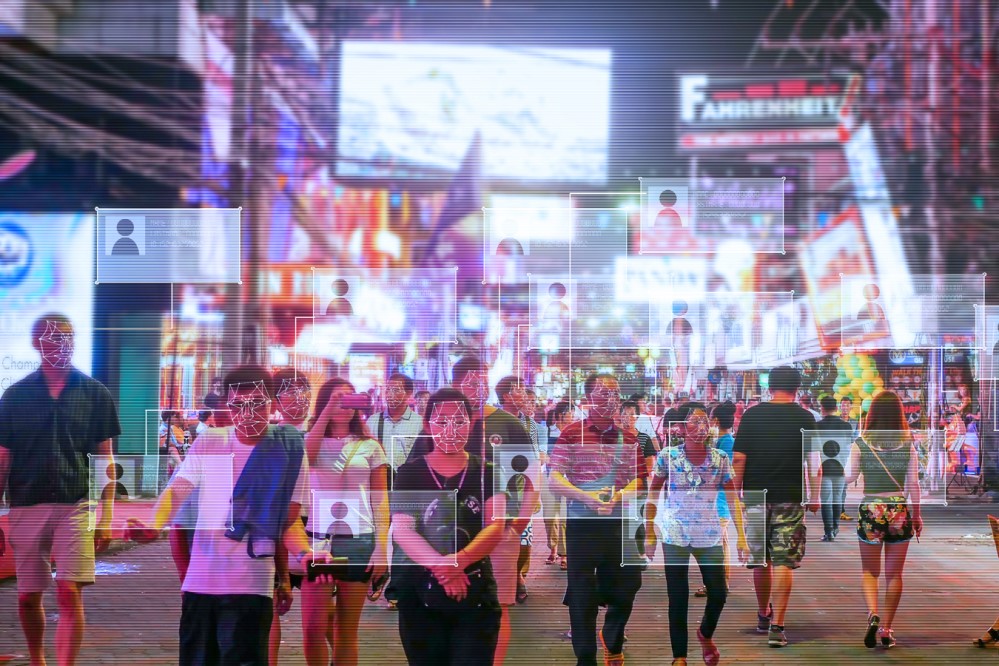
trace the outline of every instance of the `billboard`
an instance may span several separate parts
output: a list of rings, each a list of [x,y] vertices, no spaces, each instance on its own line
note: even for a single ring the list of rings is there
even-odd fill
[[[678,143],[681,150],[737,149],[808,144],[835,144],[839,141],[838,126],[841,111],[847,102],[852,77],[849,73],[815,74],[717,75],[706,73],[683,73],[679,77],[680,112],[678,122]]]
[[[62,313],[72,321],[75,332],[74,366],[89,374],[92,369],[92,347],[94,235],[94,216],[90,214],[68,213],[0,213],[0,351],[0,395],[11,385],[39,367],[40,359],[30,340],[31,325],[39,316],[49,313]]]
[[[483,169],[486,179],[584,183],[599,184],[606,180],[609,139],[611,50],[590,48],[551,48],[386,41],[348,41],[343,44],[337,176],[350,177],[398,178],[452,175],[456,171],[476,131],[481,131],[483,142]]]

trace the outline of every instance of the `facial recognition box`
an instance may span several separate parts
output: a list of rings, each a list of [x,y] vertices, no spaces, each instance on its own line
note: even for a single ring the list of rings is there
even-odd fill
[[[974,367],[977,380],[999,381],[999,306],[987,305],[976,308],[976,361]]]
[[[484,219],[483,262],[486,282],[528,282],[528,274],[571,274],[575,276],[610,276],[614,274],[616,258],[628,255],[628,219],[626,211],[614,209],[565,208],[555,207],[512,208],[485,208]]]
[[[732,369],[771,367],[778,358],[787,358],[790,354],[780,354],[777,350],[790,348],[796,336],[793,318],[794,311],[793,292],[714,292],[707,295],[706,310],[707,338],[714,352],[709,359],[712,365],[724,365]]]
[[[89,455],[89,486],[90,530],[94,529],[100,520],[103,510],[101,503],[104,491],[111,486],[115,495],[112,528],[124,528],[130,518],[138,519],[147,524],[151,524],[155,505],[162,493],[179,479],[181,469],[193,489],[187,500],[178,507],[170,521],[171,525],[185,529],[224,530],[232,529],[232,506],[233,472],[231,455],[205,455],[186,460],[172,475],[157,472],[157,466],[146,466],[147,458],[159,456],[125,455],[105,456]],[[145,472],[153,470],[152,477]],[[166,460],[161,467],[166,470]]]
[[[240,283],[240,209],[212,209],[208,208],[176,209],[109,209],[97,208],[96,213],[96,279],[99,283]]]
[[[529,517],[538,511],[536,505],[527,506],[528,494],[533,492],[540,502],[543,481],[540,462],[531,444],[503,443],[493,449],[494,473],[494,494],[505,493],[507,498],[506,507],[506,515],[494,517],[508,519]],[[555,515],[556,511],[552,511],[550,515]]]
[[[670,291],[666,297],[653,305],[657,325],[658,345],[662,348],[674,350],[679,366],[704,365],[704,348],[707,341],[706,314],[706,295],[686,293],[679,291]]]
[[[687,253],[714,253],[723,242],[737,240],[745,242],[757,253],[782,253],[784,249],[784,182],[782,178],[724,178],[701,177],[697,178],[641,178],[642,208],[639,247],[640,254]]]
[[[411,543],[397,526],[400,516],[410,516],[414,522],[415,534],[411,538],[423,540],[441,555],[455,556],[455,565],[457,552],[471,542],[471,536],[458,525],[458,499],[456,491],[436,490],[391,490],[389,494],[392,523],[391,533],[394,549],[401,549],[404,556],[393,560],[392,566],[427,566],[413,559]],[[469,497],[464,500],[464,508],[482,514],[481,498]]]
[[[365,494],[358,491],[324,491],[312,489],[312,503],[306,528],[311,535],[312,547],[314,551],[327,552],[335,556],[347,556],[353,564],[359,564],[362,560],[366,566],[375,550],[376,530],[374,508]],[[387,564],[387,553],[380,553],[386,558],[383,564]]]
[[[570,279],[563,276],[532,275],[529,284],[531,330],[529,335],[531,349],[550,348],[551,334],[558,333],[559,346],[577,349],[617,349],[647,346],[651,343],[650,328],[650,306],[648,301],[622,302],[616,298],[616,286],[613,278],[574,277]]]
[[[855,350],[874,349],[974,349],[976,345],[976,307],[984,307],[985,274],[970,275],[913,275],[906,279],[895,275],[841,276],[842,347]]]
[[[317,268],[313,272],[313,301],[314,335],[351,343],[381,343],[385,344],[410,342],[427,343],[455,342],[457,333],[456,269],[393,268],[381,270]]]
[[[731,516],[737,508],[728,505],[725,491],[716,487],[698,486],[667,492],[667,486],[657,493],[635,492],[625,493],[623,497],[622,566],[642,566],[647,564],[647,557],[662,563],[661,544],[700,547],[720,546],[726,532],[731,544],[730,565],[739,566],[738,554],[735,549],[737,531],[733,517],[727,525],[723,524],[719,508],[719,499],[724,496]],[[744,528],[748,540],[750,534],[765,535],[765,491],[746,491],[738,509],[742,511]],[[656,539],[655,552],[651,551],[645,543],[648,530],[646,517],[653,505],[656,509],[653,523]],[[714,562],[703,562],[708,566],[724,566],[724,559]],[[695,478],[688,486],[696,483]]]

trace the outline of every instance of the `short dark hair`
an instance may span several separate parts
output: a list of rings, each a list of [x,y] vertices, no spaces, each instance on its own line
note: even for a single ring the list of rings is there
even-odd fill
[[[170,419],[176,417],[180,417],[180,412],[171,410],[166,410],[161,412],[161,421],[166,422]]]
[[[464,404],[466,412],[470,419],[474,419],[471,404],[467,397],[460,390],[449,387],[443,387],[431,395],[429,399],[425,414],[421,415],[425,421],[429,421],[430,418],[436,405],[447,402],[458,402]],[[470,431],[469,437],[470,441],[474,433]]]
[[[693,411],[700,410],[707,412],[707,410],[704,404],[699,402],[689,401],[678,407],[677,408],[681,421],[686,421],[689,416]]]
[[[853,402],[853,401],[852,397],[848,396],[844,396],[841,398],[841,402],[849,402],[852,406]]]
[[[481,360],[475,356],[464,356],[455,363],[452,369],[452,383],[459,386],[464,380],[468,373],[476,371],[483,371],[484,365]]]
[[[355,387],[348,379],[338,376],[330,379],[323,383],[319,390],[316,398],[315,413],[309,423],[309,430],[318,422],[319,416],[324,411],[332,396],[333,391],[342,386],[347,386],[352,393],[356,391]],[[361,410],[354,410],[354,413],[348,425],[348,430],[350,434],[358,439],[364,439],[367,435]],[[332,437],[332,423],[328,423],[323,437]]]
[[[509,375],[504,377],[498,381],[495,387],[495,390],[498,400],[502,403],[505,397],[514,390],[515,387],[522,385],[521,379],[513,375]]]
[[[202,422],[206,422],[212,415],[212,411],[208,410],[202,410],[198,412],[198,420]]]
[[[566,414],[571,412],[573,408],[570,402],[566,400],[562,400],[556,404],[554,408],[549,413],[548,426],[554,425],[557,420]]]
[[[272,375],[264,368],[257,366],[242,366],[229,371],[224,378],[224,388],[228,394],[228,388],[235,384],[250,384],[261,383],[268,398],[273,398],[274,394],[273,381]]]
[[[415,397],[418,398],[424,395],[428,396],[429,398],[430,394],[430,391],[425,389],[421,389],[421,390],[415,392]]]
[[[800,387],[801,381],[801,377],[799,371],[791,366],[779,366],[771,371],[769,377],[769,386],[772,391],[777,391],[791,393],[795,392]]]
[[[637,401],[633,399],[629,399],[621,403],[620,408],[620,412],[623,413],[626,408],[632,408],[635,410],[636,414],[640,414],[639,406]]]
[[[597,382],[601,379],[610,379],[616,381],[618,379],[611,373],[604,372],[600,373],[591,373],[584,382],[584,393],[587,398],[592,394]]]
[[[717,405],[712,412],[711,416],[717,420],[721,429],[731,429],[734,425],[734,421],[736,410],[736,406],[730,401],[726,401]]]
[[[408,394],[412,394],[414,390],[414,382],[412,378],[400,372],[392,373],[388,378],[388,381],[398,381],[403,384],[404,391]]]
[[[820,407],[823,412],[827,412],[831,413],[836,411],[838,406],[834,396],[829,395],[825,395],[820,398]]]
[[[32,340],[38,339],[45,333],[46,325],[50,322],[64,324],[68,325],[73,330],[73,324],[66,315],[59,313],[47,313],[37,318],[33,324],[31,330],[31,336]]]
[[[648,399],[646,394],[641,392],[632,394],[629,398],[629,401],[632,401],[636,403],[640,401]]]
[[[307,376],[293,368],[284,368],[273,374],[273,384],[276,392],[278,391],[284,382],[294,382],[305,385],[311,389],[311,385]]]

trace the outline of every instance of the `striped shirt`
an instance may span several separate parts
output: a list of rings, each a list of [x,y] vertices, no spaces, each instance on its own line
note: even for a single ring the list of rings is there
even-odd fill
[[[613,486],[618,490],[625,487],[637,478],[645,479],[647,475],[642,449],[636,435],[623,432],[613,427],[602,432],[590,419],[572,423],[563,430],[550,452],[550,465],[552,470],[562,473],[570,483],[577,487],[597,481],[616,470]],[[618,456],[619,442],[623,445]]]

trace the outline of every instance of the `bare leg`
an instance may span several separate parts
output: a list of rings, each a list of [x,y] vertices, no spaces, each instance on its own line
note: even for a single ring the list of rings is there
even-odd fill
[[[361,616],[364,607],[368,587],[367,583],[351,582],[339,582],[338,587],[334,622],[335,638],[333,663],[337,666],[356,666],[358,662],[358,633]]]
[[[506,605],[501,607],[502,612],[496,650],[494,654],[494,659],[493,666],[502,666],[505,660],[511,635],[511,630],[509,618],[509,609]]]
[[[899,604],[903,589],[903,571],[906,559],[909,542],[885,544],[885,568],[886,586],[885,609],[882,627],[891,628]]]
[[[18,594],[18,611],[20,621],[28,647],[32,666],[45,666],[46,662],[43,643],[46,619],[42,602],[42,592]]]
[[[85,619],[82,594],[82,584],[70,581],[62,581],[56,580],[56,594],[59,611],[59,619],[56,632],[56,641],[57,663],[61,666],[74,666],[81,647],[82,639],[85,627]]]
[[[754,584],[758,605],[758,614],[764,616],[768,615],[772,587],[773,583],[773,565],[770,563],[764,567],[757,568],[753,570]]]
[[[779,626],[784,626],[785,613],[788,607],[793,585],[793,571],[791,568],[782,566],[772,566],[768,568],[774,569],[773,594],[774,616],[773,623]]]
[[[862,569],[861,587],[867,609],[869,614],[878,614],[879,600],[879,582],[882,546],[881,544],[874,545],[859,541]],[[882,626],[891,626],[882,619]]]
[[[310,666],[329,666],[329,651],[327,645],[327,633],[329,629],[330,611],[332,603],[332,585],[303,583],[301,593],[303,642],[306,663]]]

